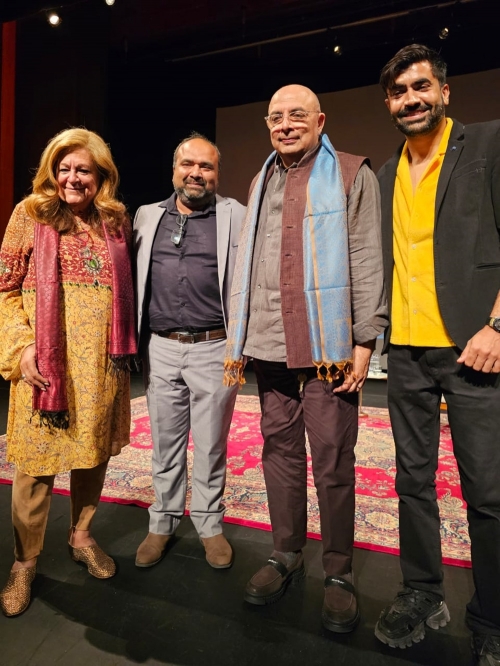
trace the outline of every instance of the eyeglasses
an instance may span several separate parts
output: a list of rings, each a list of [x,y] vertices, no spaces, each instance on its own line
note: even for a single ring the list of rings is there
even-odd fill
[[[290,123],[295,124],[300,124],[305,122],[310,114],[320,113],[320,111],[315,111],[295,110],[288,113],[288,119]],[[280,112],[276,112],[269,115],[264,118],[268,127],[271,129],[272,128],[283,122],[285,116],[286,115]]]
[[[180,247],[179,246],[185,230],[185,226],[187,222],[188,218],[188,214],[178,214],[176,220],[177,226],[178,224],[178,229],[174,229],[171,234],[171,240],[176,247]]]

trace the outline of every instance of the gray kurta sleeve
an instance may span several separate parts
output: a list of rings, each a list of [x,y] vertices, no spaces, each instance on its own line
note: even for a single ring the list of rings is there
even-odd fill
[[[362,165],[359,171],[349,194],[347,205],[348,211],[349,254],[350,258],[352,311],[353,325],[353,339],[355,344],[362,344],[374,339],[388,327],[388,311],[384,285],[381,240],[381,218],[379,186],[375,174],[367,165]]]

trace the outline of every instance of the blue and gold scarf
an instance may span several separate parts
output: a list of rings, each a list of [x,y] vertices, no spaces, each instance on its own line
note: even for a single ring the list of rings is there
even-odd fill
[[[352,367],[351,287],[350,283],[346,197],[337,154],[327,136],[322,134],[321,144],[307,184],[307,200],[303,223],[304,288],[313,363],[318,368],[318,378],[332,381],[342,371],[348,373]],[[260,204],[268,171],[277,156],[273,151],[263,166],[251,195],[240,240],[232,287],[226,356],[224,367],[224,384],[230,385],[243,382],[243,349],[246,337],[249,312],[250,282],[256,230],[258,221]]]

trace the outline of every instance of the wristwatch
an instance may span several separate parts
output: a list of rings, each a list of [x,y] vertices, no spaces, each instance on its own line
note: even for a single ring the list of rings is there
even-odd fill
[[[496,331],[496,332],[500,333],[500,317],[488,317],[486,324]]]

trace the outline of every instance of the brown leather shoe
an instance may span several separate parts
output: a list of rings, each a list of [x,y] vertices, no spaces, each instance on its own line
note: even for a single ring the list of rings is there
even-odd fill
[[[333,632],[340,633],[347,633],[353,630],[359,621],[360,617],[353,580],[353,572],[339,576],[328,576],[325,580],[325,594],[322,612],[322,621],[325,628]]]
[[[206,560],[211,567],[218,569],[223,569],[231,567],[233,562],[233,550],[225,537],[222,533],[220,534],[206,538],[201,537],[200,540],[205,548],[206,556]]]
[[[146,568],[154,566],[161,561],[165,554],[168,541],[170,540],[172,535],[162,535],[149,532],[147,536],[138,548],[136,556],[135,565],[140,568]]]
[[[273,556],[270,557],[267,562],[250,580],[246,585],[244,597],[245,601],[257,605],[263,605],[273,603],[280,599],[284,593],[289,583],[295,584],[305,577],[305,572],[303,555],[300,550],[293,564],[288,566],[282,561]]]

